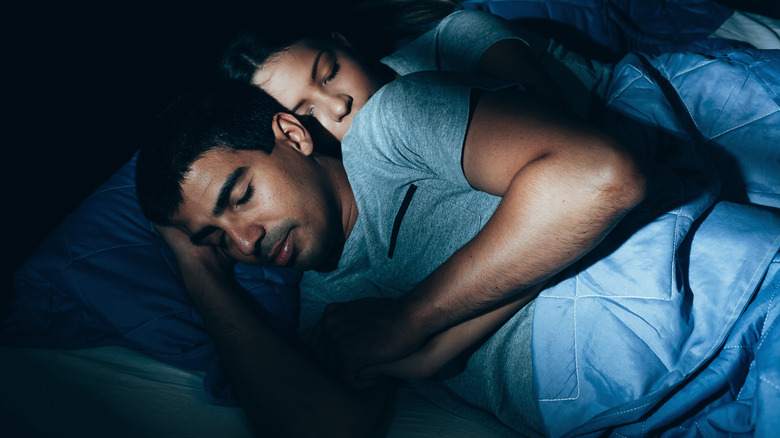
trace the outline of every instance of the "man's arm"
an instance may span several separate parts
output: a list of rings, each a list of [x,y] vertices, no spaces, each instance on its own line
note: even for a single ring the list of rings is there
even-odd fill
[[[531,287],[553,276],[594,248],[626,213],[643,199],[645,188],[644,176],[634,158],[618,141],[594,127],[555,112],[527,96],[506,90],[477,95],[463,150],[463,172],[473,188],[503,197],[491,219],[476,236],[408,294],[371,314],[346,308],[326,312],[315,333],[328,350],[327,357],[332,367],[339,369],[345,381],[354,381],[364,366],[398,360],[421,347],[431,336],[485,313],[520,294],[532,294]]]
[[[466,178],[474,188],[502,197],[500,205],[480,233],[402,300],[408,316],[407,322],[426,332],[435,331],[476,315],[512,294],[549,278],[594,248],[626,213],[644,198],[645,182],[643,173],[630,153],[614,139],[591,125],[559,115],[532,99],[507,91],[484,94],[477,102],[464,145],[463,168]]]
[[[193,246],[185,234],[172,228],[159,228],[176,255],[186,290],[203,319],[207,330],[212,338],[237,397],[255,431],[263,435],[304,437],[315,436],[369,436],[378,418],[384,399],[384,392],[380,387],[369,392],[352,390],[344,387],[311,361],[307,355],[280,337],[266,321],[267,313],[254,298],[235,281],[232,274],[232,265],[213,248]]]

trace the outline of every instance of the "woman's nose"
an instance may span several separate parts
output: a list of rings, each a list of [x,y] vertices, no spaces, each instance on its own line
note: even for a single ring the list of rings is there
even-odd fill
[[[344,94],[338,94],[340,95],[335,95],[328,98],[327,106],[333,120],[339,122],[345,117],[351,113],[353,100],[352,96]]]

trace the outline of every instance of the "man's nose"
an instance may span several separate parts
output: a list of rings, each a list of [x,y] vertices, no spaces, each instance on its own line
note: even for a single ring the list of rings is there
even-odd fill
[[[245,256],[252,256],[256,254],[260,247],[260,243],[265,235],[265,231],[262,226],[254,224],[245,225],[234,227],[227,231],[230,238],[238,251]]]
[[[351,113],[353,100],[352,96],[344,94],[340,94],[328,97],[327,106],[333,120],[337,122],[341,122],[343,118]]]

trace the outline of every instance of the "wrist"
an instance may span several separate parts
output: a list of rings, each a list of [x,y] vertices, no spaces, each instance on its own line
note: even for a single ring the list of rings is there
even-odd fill
[[[190,296],[205,290],[209,290],[217,288],[230,288],[235,280],[235,274],[232,265],[222,263],[215,257],[194,257],[177,258],[177,262],[183,283]]]
[[[398,300],[398,305],[396,313],[402,327],[406,328],[407,332],[424,341],[446,328],[445,318],[441,308],[430,302],[424,299],[421,299],[411,293],[403,296]]]

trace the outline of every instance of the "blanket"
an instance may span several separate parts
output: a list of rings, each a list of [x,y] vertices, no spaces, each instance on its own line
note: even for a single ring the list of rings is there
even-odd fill
[[[652,54],[686,51],[696,51],[702,48],[711,48],[715,45],[733,46],[733,41],[706,41],[708,37],[734,13],[733,9],[712,0],[676,0],[639,2],[628,0],[467,0],[460,3],[464,8],[486,11],[505,18],[548,37],[555,39],[572,49],[588,57],[615,62],[628,53],[638,52]]]
[[[647,225],[631,222],[650,211],[633,212],[603,246],[570,268],[559,283],[543,292],[536,303],[533,342],[535,381],[541,415],[550,435],[684,436],[768,433],[776,422],[770,408],[778,403],[778,352],[770,347],[779,341],[776,327],[780,231],[780,155],[775,145],[780,137],[780,52],[742,50],[670,54],[654,57],[631,54],[616,66],[603,122],[628,144],[642,145],[640,153],[655,157],[663,165],[653,177],[670,208]]]

